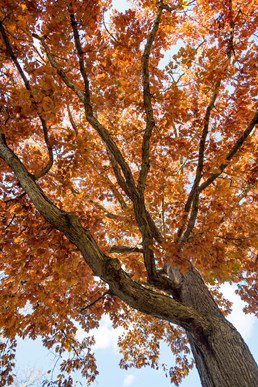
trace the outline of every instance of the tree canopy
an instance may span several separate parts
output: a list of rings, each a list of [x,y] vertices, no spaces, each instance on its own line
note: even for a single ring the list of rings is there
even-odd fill
[[[12,384],[12,370],[15,353],[16,337],[42,337],[44,345],[61,356],[69,351],[69,357],[62,360],[57,380],[47,383],[68,386],[72,385],[71,372],[78,369],[89,383],[95,379],[97,368],[91,348],[94,342],[89,332],[98,325],[104,313],[109,315],[115,327],[122,326],[126,332],[119,342],[122,356],[121,366],[125,368],[149,365],[159,368],[159,343],[165,341],[171,348],[176,360],[175,368],[163,367],[177,385],[192,366],[186,333],[208,335],[210,323],[196,305],[183,302],[181,286],[190,269],[201,275],[224,314],[231,308],[219,291],[219,285],[227,281],[238,283],[238,292],[247,303],[246,312],[257,311],[257,294],[255,290],[257,256],[257,214],[253,203],[258,194],[255,185],[257,170],[254,128],[258,121],[255,98],[257,94],[255,36],[256,21],[255,0],[174,1],[134,0],[127,12],[113,10],[111,0],[82,1],[78,0],[1,0],[0,15],[0,115],[1,125],[0,156],[1,236],[0,269],[1,273],[0,318],[2,360],[0,372],[4,384]],[[81,342],[75,337],[78,325],[85,329],[85,339]]]

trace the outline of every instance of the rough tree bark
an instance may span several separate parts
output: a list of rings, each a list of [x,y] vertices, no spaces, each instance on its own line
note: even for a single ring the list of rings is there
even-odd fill
[[[183,281],[180,293],[180,299],[183,304],[190,306],[201,314],[206,317],[210,324],[211,329],[208,335],[205,333],[199,337],[190,331],[187,332],[188,338],[203,387],[231,387],[235,386],[242,387],[254,387],[258,385],[258,373],[257,366],[247,346],[239,333],[234,327],[223,315],[213,299],[207,287],[198,272],[192,266]]]
[[[120,261],[104,254],[88,231],[83,228],[77,215],[62,211],[48,199],[35,180],[49,171],[53,162],[52,148],[48,145],[48,134],[45,120],[39,115],[44,133],[45,141],[48,146],[49,158],[48,164],[38,176],[32,176],[6,143],[4,134],[0,134],[0,156],[11,168],[23,189],[39,212],[53,227],[62,232],[80,251],[84,260],[95,274],[108,284],[111,292],[127,304],[141,312],[178,325],[184,328],[187,334],[203,387],[258,387],[258,372],[256,364],[249,350],[239,333],[224,317],[215,303],[199,273],[190,263],[186,274],[182,274],[174,267],[160,275],[155,265],[155,257],[151,247],[153,240],[159,242],[161,237],[153,220],[147,210],[144,194],[150,163],[150,141],[155,124],[150,83],[149,64],[151,50],[160,24],[163,10],[170,12],[176,10],[177,6],[170,6],[158,0],[156,15],[142,55],[142,83],[146,125],[143,136],[141,164],[138,182],[134,181],[132,172],[122,153],[106,128],[101,124],[93,110],[90,97],[91,91],[76,19],[73,9],[69,5],[69,14],[80,71],[84,86],[84,91],[78,91],[63,69],[59,66],[44,37],[32,33],[34,38],[39,40],[51,65],[68,89],[72,91],[83,105],[86,119],[100,137],[106,149],[118,184],[133,205],[136,223],[142,235],[143,247],[139,252],[143,253],[149,286],[145,287],[133,280],[121,267]],[[194,227],[197,218],[200,193],[210,185],[223,171],[249,135],[258,121],[257,112],[242,135],[227,154],[224,162],[207,180],[202,183],[205,143],[208,134],[210,117],[216,101],[222,79],[218,79],[204,117],[204,124],[200,140],[198,162],[194,183],[185,206],[185,213],[190,219],[178,232],[179,249],[186,243]],[[30,84],[13,50],[3,24],[1,21],[0,30],[7,51],[22,79],[35,105]],[[231,41],[224,70],[229,64],[233,50]]]
[[[121,267],[118,260],[109,257],[103,254],[87,230],[83,228],[77,216],[60,210],[49,200],[18,158],[6,144],[5,137],[0,135],[0,157],[6,161],[15,174],[25,192],[26,192],[37,209],[45,219],[57,229],[64,233],[70,241],[76,245],[81,252],[84,259],[96,275],[100,276],[109,285],[111,292],[132,307],[142,312],[179,325],[186,330],[203,387],[256,387],[258,383],[258,370],[254,359],[239,333],[223,316],[210,294],[207,287],[196,269],[190,265],[187,273],[183,275],[176,270],[167,270],[171,285],[171,292],[175,297],[165,295],[146,288],[131,279]]]

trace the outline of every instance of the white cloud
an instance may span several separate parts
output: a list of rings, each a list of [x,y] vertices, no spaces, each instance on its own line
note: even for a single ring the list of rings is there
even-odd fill
[[[23,316],[26,316],[33,313],[33,309],[31,303],[28,301],[27,301],[24,307],[18,309],[19,314]]]
[[[227,318],[235,327],[240,333],[244,339],[244,340],[248,340],[252,335],[254,326],[256,320],[254,316],[249,314],[245,314],[243,311],[245,304],[241,299],[235,292],[235,287],[228,284],[224,284],[221,286],[221,290],[225,298],[229,299],[233,303],[232,308],[232,312]],[[95,345],[93,346],[93,350],[101,350],[109,348],[113,348],[114,352],[118,353],[118,347],[117,345],[118,337],[122,335],[124,331],[122,327],[116,329],[112,328],[112,323],[109,316],[105,315],[101,320],[99,328],[94,329],[89,332],[89,336],[94,335],[95,341]],[[78,328],[77,334],[77,338],[81,340],[85,338],[87,334],[82,328]],[[133,375],[127,375],[129,382]],[[124,383],[128,383],[126,378]],[[128,385],[130,384],[123,384]]]
[[[117,0],[113,0],[113,7],[117,10],[121,12],[123,12],[127,10],[130,6],[127,0],[125,1]]]
[[[135,376],[131,374],[127,375],[124,379],[123,384],[125,386],[129,386],[133,384],[135,380]]]
[[[108,316],[104,316],[101,321],[100,324],[99,328],[93,329],[89,334],[94,336],[95,340],[95,343],[93,347],[93,350],[98,350],[110,348],[113,348],[115,352],[118,352],[117,341],[118,341],[118,337],[122,335],[123,331],[123,330],[122,326],[116,329],[112,328],[112,323],[109,317]],[[77,331],[77,335],[76,335],[78,340],[82,340],[87,335],[83,329],[79,328]]]
[[[221,286],[221,290],[225,298],[229,299],[233,303],[232,310],[231,314],[226,317],[232,323],[246,341],[248,339],[252,336],[252,333],[256,319],[254,315],[249,314],[245,314],[243,311],[244,306],[246,305],[244,301],[241,300],[240,296],[235,293],[235,287],[229,284],[224,284]]]

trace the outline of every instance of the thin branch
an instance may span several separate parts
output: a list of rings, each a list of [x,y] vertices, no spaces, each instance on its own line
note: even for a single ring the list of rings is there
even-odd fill
[[[39,173],[35,175],[35,178],[38,179],[42,177],[48,173],[52,166],[54,161],[53,153],[53,149],[51,145],[49,145],[49,139],[47,127],[45,119],[44,120],[40,114],[38,114],[42,124],[44,136],[44,139],[47,146],[49,159],[48,163],[45,166]]]
[[[117,39],[108,29],[105,22],[105,16],[103,11],[103,24],[106,31],[109,35],[117,44],[122,45]]]
[[[102,300],[103,298],[109,294],[111,294],[110,291],[110,290],[107,291],[102,294],[102,295],[92,302],[84,307],[80,309],[80,312],[86,311],[85,310],[90,308],[95,305],[98,301]]]
[[[215,90],[206,111],[204,119],[204,125],[200,141],[199,148],[198,162],[197,165],[195,179],[191,190],[188,197],[187,201],[185,205],[185,212],[189,212],[192,200],[196,190],[202,177],[203,171],[204,155],[206,138],[207,138],[209,127],[211,112],[214,107],[216,99],[217,99],[219,88],[220,88],[221,80],[220,80],[216,83],[215,87]]]
[[[36,108],[39,119],[40,119],[43,130],[44,138],[48,151],[48,155],[49,159],[47,165],[34,177],[37,179],[43,176],[48,173],[52,166],[54,161],[53,156],[53,151],[52,146],[49,145],[48,130],[46,121],[38,111],[38,104],[35,99],[33,95],[32,90],[30,83],[23,70],[13,50],[11,44],[7,35],[4,27],[2,21],[0,21],[0,31],[7,50],[23,81],[26,89],[29,91],[31,100],[33,104]]]
[[[67,107],[68,117],[71,125],[76,135],[77,138],[78,135],[78,129],[73,118],[70,107],[68,104]]]
[[[6,225],[5,230],[8,228],[9,228],[16,216],[15,214],[14,214],[8,224]]]
[[[110,253],[117,253],[121,254],[126,253],[135,253],[135,252],[139,253],[143,253],[143,249],[142,248],[126,246],[122,245],[118,246],[112,246],[110,250]]]
[[[243,241],[249,240],[252,237],[242,237],[244,238],[238,237],[231,237],[220,235],[215,235],[216,238],[218,238],[226,240],[230,240],[242,242]]]
[[[258,113],[257,111],[252,120],[246,129],[241,137],[239,138],[226,157],[227,163],[221,164],[219,168],[220,172],[213,174],[202,184],[198,188],[195,192],[194,197],[192,203],[192,208],[191,213],[187,227],[178,248],[180,250],[185,242],[187,241],[195,225],[198,213],[199,197],[201,192],[211,184],[224,170],[228,165],[229,162],[244,142],[252,131],[254,127],[258,122]]]
[[[164,184],[163,182],[162,192],[161,209],[161,228],[164,234],[166,232],[166,228],[165,215],[165,193]]]
[[[33,33],[32,36],[40,41],[45,51],[49,61],[51,65],[57,72],[57,73],[61,78],[68,88],[75,92],[75,93],[84,104],[84,97],[82,92],[77,90],[75,86],[69,79],[66,74],[59,66],[51,53],[51,52],[48,46],[45,41],[45,37],[41,37],[37,34]]]
[[[10,202],[19,200],[23,198],[26,194],[26,192],[22,192],[21,194],[15,197],[5,200],[4,199],[4,203],[8,203]]]
[[[158,7],[158,11],[151,30],[146,43],[142,57],[142,72],[143,92],[143,96],[146,119],[146,125],[143,137],[142,146],[142,160],[138,182],[138,189],[141,195],[143,195],[146,183],[147,176],[150,166],[150,140],[155,123],[154,118],[151,96],[150,87],[149,61],[150,57],[151,49],[153,45],[159,26],[161,19],[162,12],[164,8],[162,2]]]
[[[101,170],[101,165],[97,162],[99,161],[95,159],[94,161],[89,160],[92,166],[96,171],[99,177],[107,184],[118,201],[122,209],[126,208],[126,203],[122,195],[117,188],[113,182],[112,182],[107,173],[103,173],[103,170]]]
[[[80,71],[84,82],[84,102],[87,114],[93,115],[93,112],[90,100],[90,94],[89,81],[86,73],[85,64],[84,66],[83,52],[81,44],[78,30],[77,26],[77,22],[75,18],[74,12],[70,12],[70,19],[74,37],[76,49],[77,51],[79,62]]]
[[[179,245],[179,250],[181,249],[183,244],[187,241],[195,225],[198,213],[199,197],[201,191],[213,181],[220,173],[211,181],[210,182],[206,181],[208,185],[203,186],[203,184],[199,186],[202,176],[203,172],[203,166],[205,145],[206,139],[208,132],[211,112],[214,107],[218,94],[222,79],[219,79],[215,86],[215,90],[209,105],[206,110],[206,113],[204,119],[204,126],[200,142],[199,149],[199,154],[198,161],[194,183],[187,200],[185,207],[185,211],[183,225],[178,231],[177,242],[179,240],[185,228],[185,223],[187,220],[189,212],[191,211],[190,217],[185,232]],[[232,52],[234,55],[234,46],[233,42],[234,38],[234,21],[229,24],[231,28],[230,39],[227,52],[226,51],[227,57],[225,68],[226,69],[231,60]],[[226,164],[222,164],[221,167],[225,169],[228,163]],[[234,150],[235,153],[238,150]],[[205,187],[201,189],[201,186]]]
[[[186,230],[182,238],[178,248],[178,251],[180,251],[183,245],[188,239],[193,229],[194,228],[198,213],[199,205],[199,193],[197,192],[195,192],[192,203],[191,216],[190,214],[189,222],[188,222]]]
[[[248,186],[239,194],[238,199],[238,204],[240,204],[240,203],[248,194],[251,189],[256,186],[257,183],[255,182],[252,184],[251,184]]]
[[[177,7],[175,6],[170,5],[166,4],[164,4],[162,0],[160,1],[158,1],[158,2],[162,8],[170,12],[174,11]]]
[[[226,161],[227,162],[221,164],[218,169],[218,172],[214,173],[212,173],[208,179],[200,185],[199,190],[199,192],[201,192],[205,189],[219,176],[220,176],[229,164],[231,160],[246,140],[251,133],[254,128],[258,123],[258,110],[254,115],[251,121],[240,138],[239,138],[228,153],[225,159]]]
[[[90,198],[89,202],[96,206],[99,209],[104,212],[105,216],[110,219],[117,220],[119,219],[119,216],[116,214],[112,213],[109,211],[102,205],[96,201],[91,199]]]
[[[6,33],[5,29],[1,20],[0,21],[0,31],[7,50],[17,69],[22,79],[27,90],[31,91],[30,83],[29,82],[23,70],[16,57],[12,48],[8,37]]]
[[[38,62],[42,64],[43,62],[45,66],[46,63],[44,57],[43,57],[35,45],[33,45],[33,47],[36,52],[40,58],[42,62],[41,63],[40,61]]]
[[[118,184],[121,188],[127,195],[130,198],[132,198],[132,195],[130,191],[127,186],[126,182],[121,173],[120,167],[119,166],[115,158],[111,152],[108,152],[111,165],[115,176]]]
[[[200,139],[199,148],[198,160],[194,182],[185,205],[184,211],[185,213],[185,220],[187,217],[187,215],[190,211],[194,196],[196,201],[198,201],[197,197],[200,193],[197,193],[198,187],[203,173],[204,155],[206,139],[208,134],[210,119],[212,110],[214,107],[218,94],[219,89],[221,84],[221,80],[216,82],[215,89],[209,104],[206,110],[204,120],[204,124],[201,137]],[[184,230],[184,225],[178,230],[177,241],[180,238]]]
[[[102,205],[96,201],[91,199],[89,199],[89,195],[85,194],[82,196],[99,209],[104,212],[105,216],[111,219],[116,219],[116,221],[119,217],[119,216],[109,211]],[[79,195],[80,193],[77,189],[71,188],[72,193],[75,195]]]
[[[109,151],[113,156],[120,168],[124,176],[124,180],[127,187],[126,191],[127,195],[131,192],[136,190],[135,184],[131,170],[118,147],[111,137],[108,131],[98,120],[94,115],[92,107],[90,101],[90,92],[88,88],[89,84],[87,76],[83,62],[82,51],[81,45],[77,28],[77,24],[72,24],[73,32],[77,31],[77,33],[74,37],[76,40],[76,47],[79,59],[80,67],[82,74],[84,82],[85,88],[84,92],[77,90],[75,86],[67,76],[65,72],[59,66],[53,56],[48,46],[45,41],[44,37],[40,37],[37,33],[32,36],[40,40],[45,50],[50,63],[56,70],[58,74],[69,89],[70,88],[78,96],[80,100],[83,104],[85,108],[86,119],[90,124],[97,132]]]
[[[114,195],[117,199],[118,200],[121,207],[123,209],[127,206],[122,196],[116,187],[112,182],[109,177],[105,174],[104,175],[102,170],[100,173],[98,166],[99,167],[98,161],[95,159],[93,163],[91,160],[89,160],[91,164],[98,174],[101,179],[107,183],[109,187],[112,191]],[[70,106],[68,104],[67,106],[67,110],[70,123],[76,135],[76,138],[78,135],[78,129],[71,112]],[[118,217],[115,215],[113,215],[106,210],[103,211],[108,214],[106,215],[111,218]],[[97,206],[100,208],[100,205]]]

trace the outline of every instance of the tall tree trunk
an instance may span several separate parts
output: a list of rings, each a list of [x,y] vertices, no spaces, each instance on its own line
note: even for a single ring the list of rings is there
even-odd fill
[[[180,294],[181,302],[194,308],[206,316],[211,323],[212,328],[208,336],[194,334],[190,330],[187,334],[203,387],[258,387],[258,371],[256,363],[242,337],[229,321],[224,317],[213,299],[207,287],[198,272],[192,267],[184,278]]]

